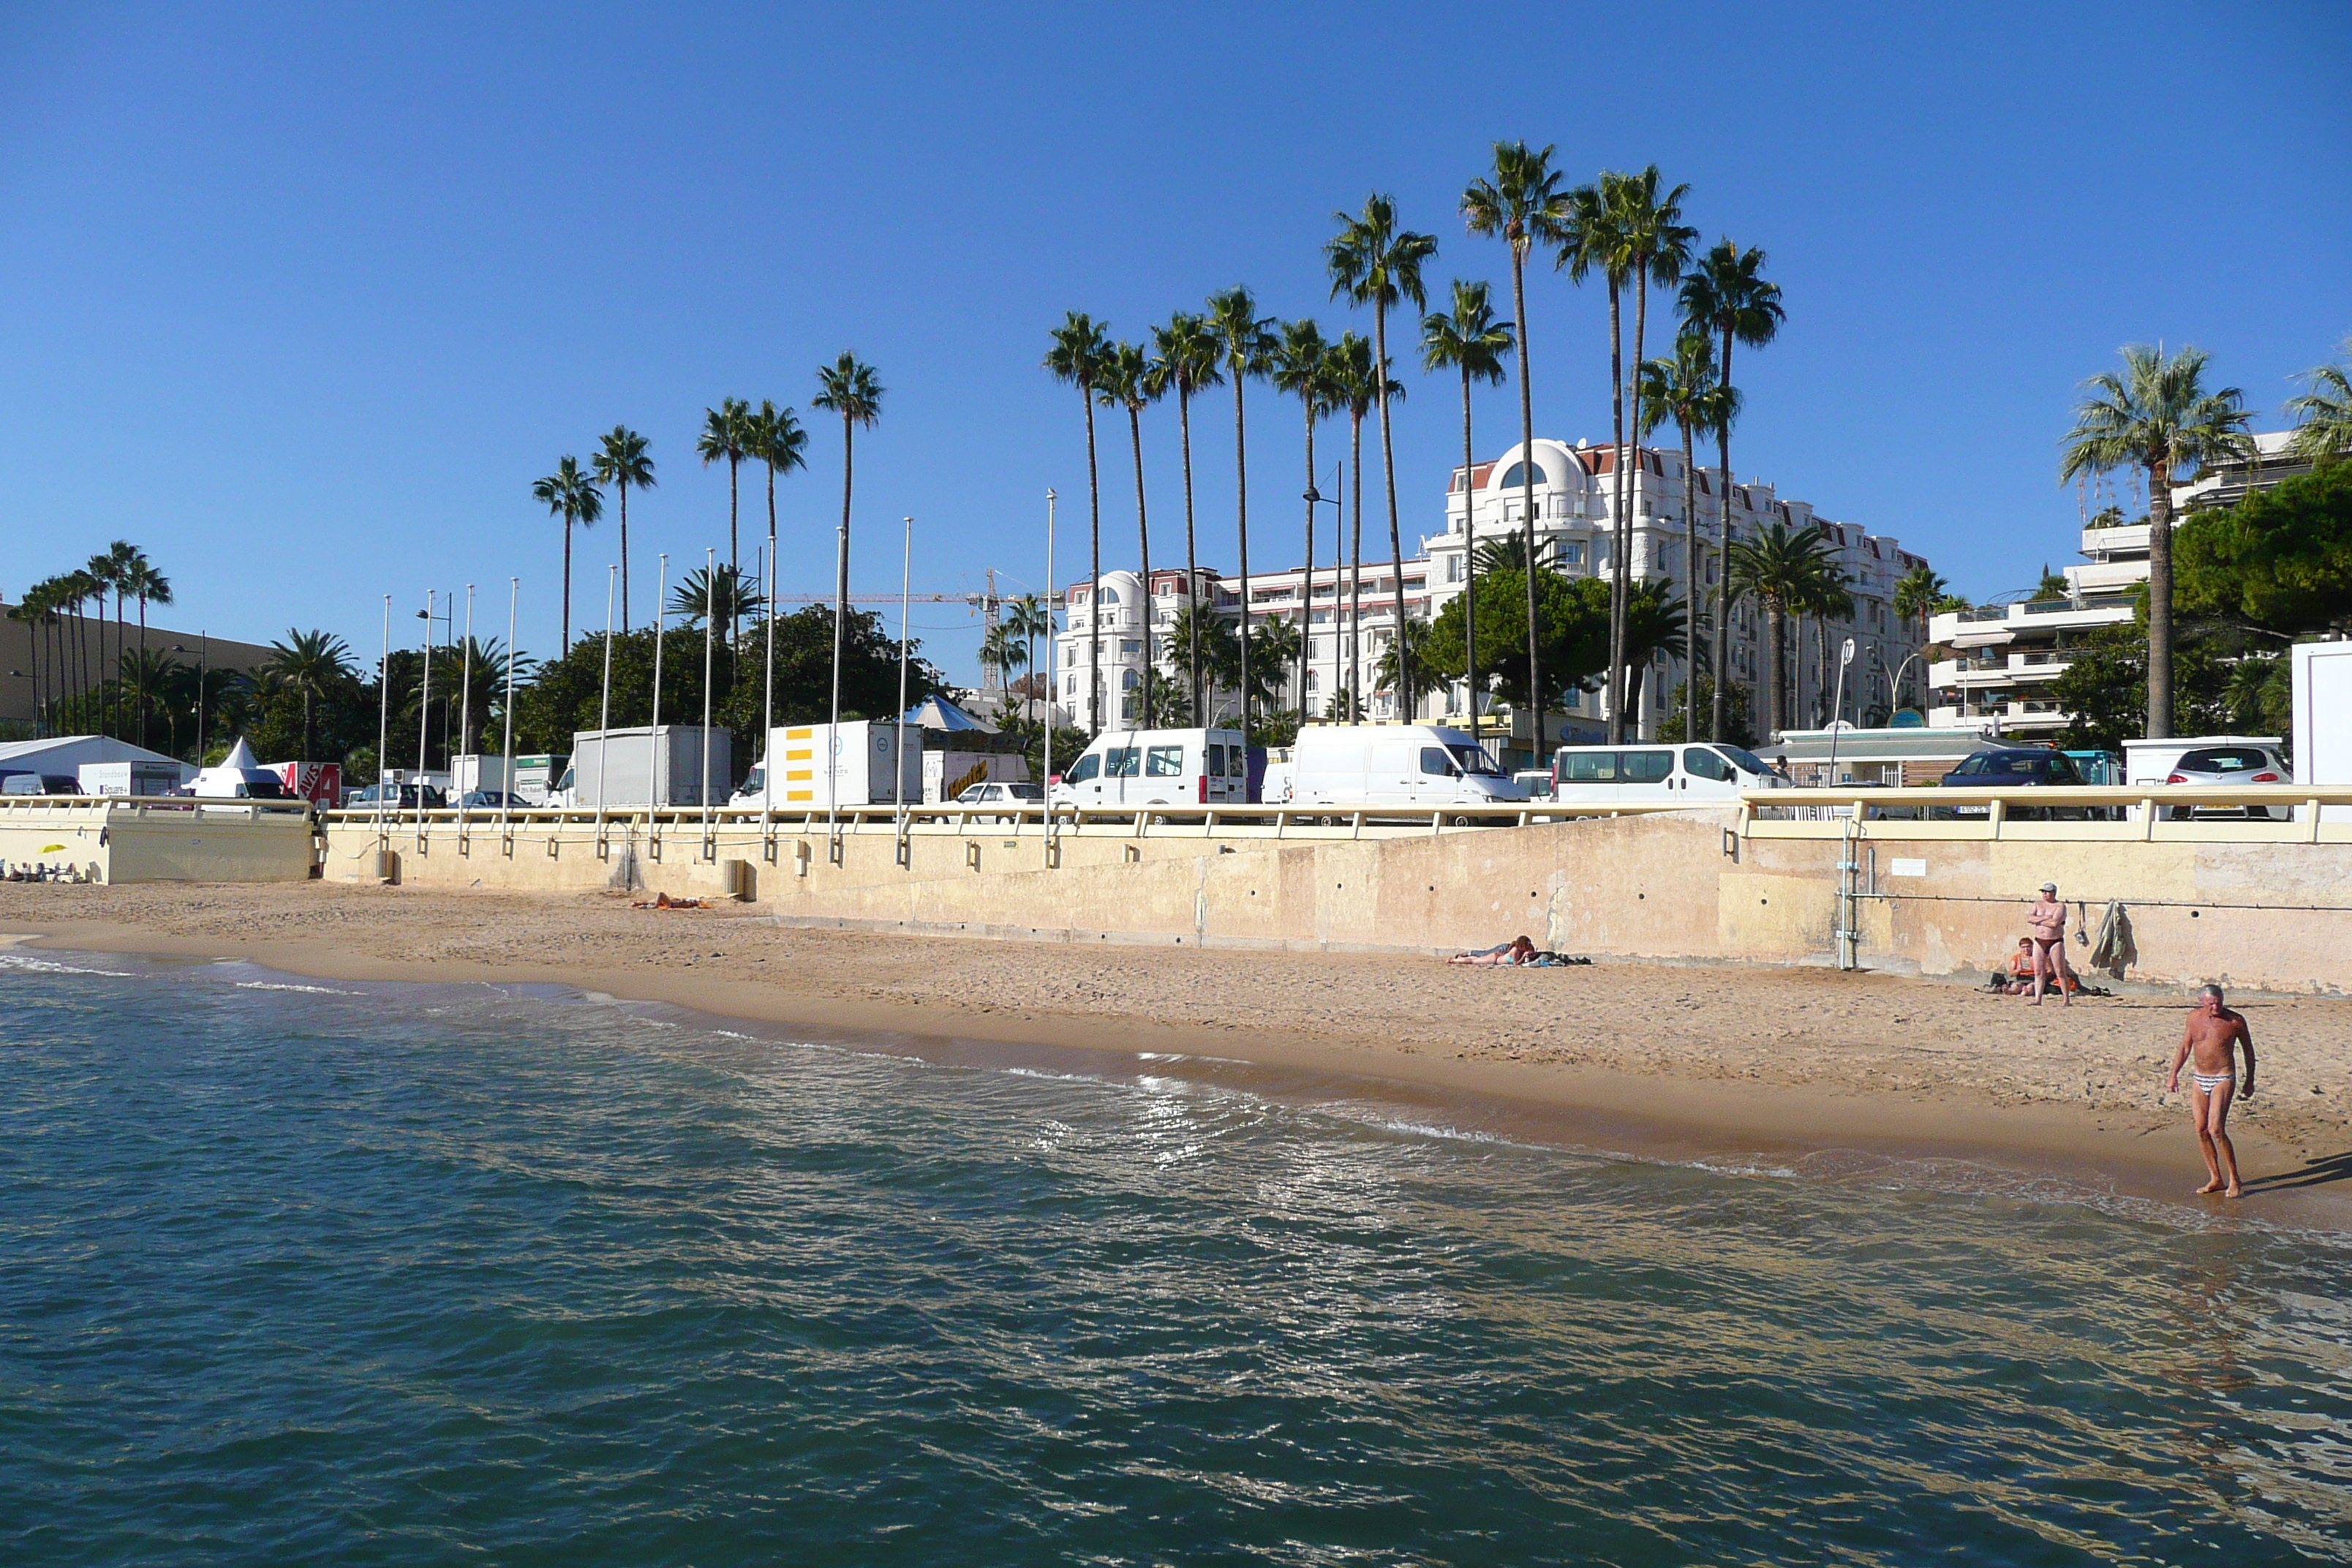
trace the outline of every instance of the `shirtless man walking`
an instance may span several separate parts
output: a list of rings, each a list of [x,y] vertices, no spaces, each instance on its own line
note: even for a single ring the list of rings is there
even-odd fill
[[[2224,993],[2218,984],[2204,985],[2171,1064],[2166,1093],[2178,1093],[2183,1062],[2191,1062],[2191,1117],[2210,1179],[2197,1193],[2203,1195],[2219,1192],[2231,1199],[2242,1196],[2241,1179],[2225,1124],[2236,1090],[2236,1049],[2242,1044],[2247,1072],[2242,1097],[2252,1098],[2255,1088],[2255,1052],[2246,1018],[2224,1005]]]

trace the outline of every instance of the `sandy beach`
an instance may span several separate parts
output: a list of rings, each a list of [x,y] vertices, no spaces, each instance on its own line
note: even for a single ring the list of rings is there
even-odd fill
[[[2181,1203],[2202,1177],[2180,1097],[2160,1093],[2188,998],[2138,994],[2040,1008],[1948,983],[1814,970],[1617,963],[1550,970],[1456,969],[1436,960],[908,937],[780,926],[752,906],[671,912],[634,909],[623,899],[310,885],[84,887],[0,884],[0,937],[73,950],[249,959],[295,974],[358,980],[547,982],[832,1035],[887,1035],[940,1047],[1182,1056],[1200,1072],[1262,1077],[1256,1087],[1310,1095],[1345,1082],[1472,1126],[1650,1156],[1728,1160],[1970,1162],[2008,1175],[2048,1176],[2095,1190]],[[2260,1092],[2231,1117],[2250,1194],[2231,1211],[2285,1223],[2350,1228],[2352,1152],[2352,1000],[2246,996],[2260,1053]]]

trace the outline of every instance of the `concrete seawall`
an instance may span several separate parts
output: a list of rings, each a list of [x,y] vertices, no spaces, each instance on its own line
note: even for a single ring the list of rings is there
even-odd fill
[[[473,828],[461,845],[454,824],[406,825],[388,837],[395,879],[413,885],[579,890],[620,887],[711,898],[735,886],[782,921],[1036,940],[1412,952],[1489,944],[1523,932],[1559,951],[1654,959],[1811,964],[1835,961],[1846,839],[1763,836],[1729,808],[1369,837],[1213,837],[1178,825],[1140,836],[1101,826],[1063,835],[1054,867],[1035,826],[911,832],[902,842],[885,824],[842,834],[837,865],[824,833],[779,828],[772,861],[757,823],[716,827],[709,848],[697,826],[611,828],[602,855],[588,822]],[[2130,978],[2334,993],[2352,989],[2352,844],[2126,839],[1966,838],[1874,820],[1853,843],[1854,957],[1864,966],[1938,975],[2000,963],[2022,931],[2021,909],[2044,879],[2082,901],[2093,927],[2109,900],[2128,906],[2138,956]],[[379,835],[365,823],[336,823],[327,831],[326,876],[373,879]]]

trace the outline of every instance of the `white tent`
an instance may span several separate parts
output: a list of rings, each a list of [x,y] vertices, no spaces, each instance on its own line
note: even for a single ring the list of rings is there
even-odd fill
[[[220,765],[203,769],[194,782],[193,794],[203,798],[280,798],[286,795],[284,781],[277,773],[261,766],[246,741],[240,736]]]
[[[0,742],[0,771],[18,771],[72,776],[84,763],[140,762],[165,763],[173,760],[162,754],[111,737],[84,735],[44,738],[31,741]]]

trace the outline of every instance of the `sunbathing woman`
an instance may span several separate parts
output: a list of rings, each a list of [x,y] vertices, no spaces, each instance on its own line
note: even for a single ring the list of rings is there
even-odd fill
[[[1457,953],[1447,961],[1450,964],[1475,966],[1514,966],[1525,964],[1534,956],[1536,950],[1530,939],[1523,933],[1507,943],[1486,950]]]

